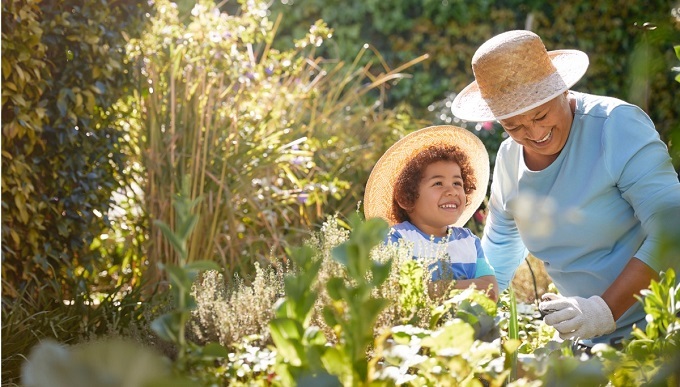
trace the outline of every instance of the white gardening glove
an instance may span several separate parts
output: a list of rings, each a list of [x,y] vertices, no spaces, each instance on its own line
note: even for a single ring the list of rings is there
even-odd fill
[[[604,335],[613,332],[617,327],[610,309],[603,299],[597,295],[586,299],[581,297],[564,297],[551,293],[547,293],[542,297],[543,301],[539,305],[539,309],[547,314],[544,319],[545,323],[555,328],[563,340],[573,338],[588,339]]]

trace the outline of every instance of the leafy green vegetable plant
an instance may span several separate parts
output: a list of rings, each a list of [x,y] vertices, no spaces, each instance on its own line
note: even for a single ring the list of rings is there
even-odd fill
[[[320,361],[327,349],[325,336],[318,328],[310,324],[313,308],[318,294],[313,289],[322,261],[313,257],[313,251],[310,247],[306,246],[292,251],[290,256],[299,271],[295,275],[291,275],[285,278],[285,298],[281,298],[275,306],[275,317],[270,323],[270,330],[272,338],[278,352],[276,370],[284,385],[289,386],[295,385],[297,381],[305,377],[312,377],[326,374],[324,366]]]
[[[181,189],[181,193],[177,195],[173,203],[176,216],[174,231],[165,223],[158,221],[158,225],[165,236],[176,250],[179,257],[179,265],[167,263],[161,266],[168,272],[171,293],[176,303],[173,310],[162,315],[152,322],[151,327],[159,337],[176,345],[178,352],[174,365],[180,374],[189,374],[192,368],[208,367],[216,359],[228,357],[228,351],[218,343],[210,343],[204,346],[200,346],[186,340],[186,326],[191,317],[191,312],[196,306],[194,298],[191,293],[191,287],[201,271],[210,270],[219,270],[219,266],[215,262],[199,260],[187,263],[187,241],[199,217],[191,211],[200,199],[191,200],[188,195],[189,183],[189,178],[185,177]],[[200,374],[206,377],[209,373],[205,372]]]
[[[272,337],[279,353],[279,373],[285,385],[323,380],[327,383],[347,385],[366,385],[371,378],[367,354],[374,339],[374,326],[379,314],[387,304],[387,299],[372,297],[372,291],[386,280],[390,270],[391,261],[381,263],[371,259],[371,249],[383,240],[387,232],[387,225],[383,220],[373,219],[363,222],[357,215],[350,219],[351,237],[332,250],[332,258],[343,266],[346,276],[331,278],[325,285],[332,302],[323,307],[323,318],[336,334],[337,342],[331,344],[317,327],[310,325],[312,313],[317,294],[313,289],[322,260],[314,258],[311,247],[305,247],[296,251],[291,255],[300,272],[285,279],[286,297],[277,304],[276,317],[270,324]]]
[[[644,330],[640,328],[635,328],[632,333],[632,337],[625,345],[623,351],[619,352],[607,347],[598,348],[597,354],[604,364],[606,373],[614,386],[640,385],[677,385],[680,380],[680,326],[680,285],[677,281],[675,272],[672,268],[664,273],[658,281],[652,281],[649,288],[642,291],[642,297],[639,297],[647,314],[647,324]]]
[[[384,220],[376,218],[361,221],[358,215],[354,214],[350,219],[350,225],[352,229],[349,239],[332,250],[333,259],[342,264],[347,273],[347,278],[334,277],[326,285],[333,304],[325,306],[323,312],[325,321],[334,329],[339,340],[338,344],[328,350],[323,360],[330,372],[340,376],[343,385],[362,385],[368,383],[371,377],[368,365],[367,352],[374,339],[374,326],[380,312],[386,307],[390,300],[372,297],[372,290],[382,284],[388,277],[392,261],[378,262],[370,258],[371,249],[383,241],[387,234],[388,228]]]

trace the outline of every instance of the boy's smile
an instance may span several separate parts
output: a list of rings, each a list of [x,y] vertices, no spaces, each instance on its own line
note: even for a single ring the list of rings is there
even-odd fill
[[[418,196],[413,207],[409,212],[411,223],[427,234],[441,237],[447,235],[447,226],[454,224],[464,211],[466,204],[466,198],[460,165],[451,161],[439,161],[426,166],[418,188]]]

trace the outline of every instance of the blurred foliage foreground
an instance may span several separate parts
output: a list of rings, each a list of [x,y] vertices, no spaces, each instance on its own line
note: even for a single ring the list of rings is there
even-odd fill
[[[181,258],[179,265],[167,265],[174,300],[172,309],[151,322],[151,328],[163,340],[174,345],[173,355],[165,356],[150,347],[120,339],[98,339],[69,348],[48,340],[35,347],[21,369],[23,386],[161,386],[246,385],[405,386],[442,385],[490,386],[597,385],[627,386],[634,385],[675,386],[680,380],[680,286],[671,267],[642,294],[648,324],[644,330],[636,328],[621,350],[599,343],[590,355],[579,353],[571,341],[553,342],[554,330],[542,323],[533,305],[518,305],[511,290],[504,292],[498,305],[475,289],[453,290],[442,300],[430,300],[424,291],[430,276],[422,262],[411,259],[412,252],[405,246],[382,245],[388,226],[382,219],[361,220],[357,214],[349,220],[350,231],[338,226],[337,219],[330,218],[315,238],[291,252],[292,266],[276,276],[261,279],[260,286],[281,292],[263,304],[268,315],[258,315],[258,308],[241,303],[262,289],[244,286],[219,298],[204,297],[211,285],[195,281],[203,269],[210,275],[212,262],[186,262],[187,253],[182,249],[195,223],[194,204],[185,196],[177,199],[179,233],[162,224],[165,236],[176,241],[175,247]],[[265,322],[258,334],[242,335],[238,341],[230,341],[223,333],[227,321],[211,317],[241,316],[242,325],[227,333],[245,333],[246,325]],[[676,259],[680,249],[678,227],[666,234],[659,253],[661,259]],[[189,339],[190,321],[204,325],[197,331],[203,335],[214,333],[217,341]]]

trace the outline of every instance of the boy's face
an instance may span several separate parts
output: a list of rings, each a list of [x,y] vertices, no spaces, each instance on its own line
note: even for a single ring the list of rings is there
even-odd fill
[[[438,236],[446,236],[447,226],[455,223],[464,211],[466,204],[466,198],[460,166],[456,163],[451,161],[438,161],[427,166],[418,187],[418,197],[409,215],[411,223],[427,234]]]

